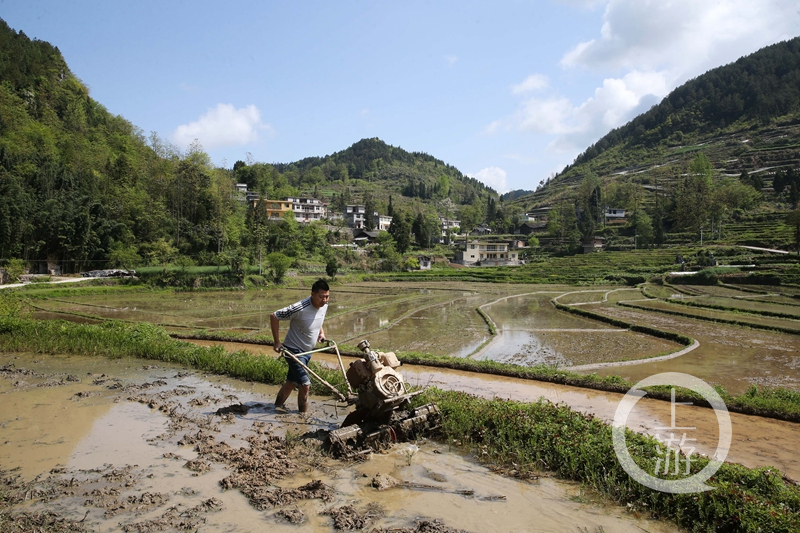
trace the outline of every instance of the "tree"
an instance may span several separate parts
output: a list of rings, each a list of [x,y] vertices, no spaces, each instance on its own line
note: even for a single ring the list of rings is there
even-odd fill
[[[560,245],[566,244],[570,246],[577,246],[580,235],[578,228],[574,204],[567,200],[563,200],[556,205],[554,209],[551,210],[548,221],[547,228],[550,235],[554,237]]]
[[[675,207],[673,218],[676,226],[695,232],[699,232],[701,227],[707,224],[712,207],[713,199],[713,184],[711,178],[712,167],[707,157],[702,152],[697,155],[688,168],[688,175],[677,188],[674,201]]]
[[[273,279],[276,284],[281,283],[285,275],[292,263],[292,259],[279,252],[272,252],[266,258],[272,272]]]
[[[397,211],[389,228],[389,233],[394,240],[396,250],[401,254],[405,253],[409,248],[411,243],[411,225],[406,214],[399,211]]]
[[[326,265],[326,273],[330,278],[334,278],[338,272],[340,266],[335,256],[331,255],[328,259]]]
[[[374,201],[371,194],[365,194],[365,211],[364,224],[365,230],[370,231],[374,230],[375,224],[374,214],[376,210]]]
[[[26,262],[21,259],[14,259],[9,259],[5,267],[6,270],[12,282],[19,282],[21,276],[27,272],[27,266]]]
[[[133,269],[141,264],[142,259],[138,252],[138,247],[134,244],[127,245],[121,242],[118,242],[113,244],[109,254],[109,260],[111,265],[129,270]]]
[[[652,222],[651,218],[644,209],[637,209],[632,215],[630,223],[634,230],[635,240],[635,244],[637,248],[647,246],[653,242],[654,234]]]

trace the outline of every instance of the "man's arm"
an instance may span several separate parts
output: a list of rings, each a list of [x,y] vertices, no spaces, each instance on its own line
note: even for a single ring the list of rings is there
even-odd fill
[[[325,342],[326,338],[325,335],[324,330],[321,326],[317,341],[319,343]]]
[[[275,352],[280,352],[282,345],[280,341],[279,325],[279,321],[273,312],[270,316],[270,325],[273,338],[273,348]]]

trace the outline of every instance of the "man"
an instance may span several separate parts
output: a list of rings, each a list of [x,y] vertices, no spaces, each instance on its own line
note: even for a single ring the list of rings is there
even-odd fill
[[[327,309],[330,290],[326,280],[319,279],[312,285],[311,296],[307,298],[275,312],[270,315],[270,324],[273,337],[274,350],[280,353],[282,348],[296,354],[313,350],[317,342],[324,342],[325,338],[324,331],[322,327]],[[303,413],[307,412],[308,406],[308,399],[311,381],[305,369],[291,358],[286,357],[289,367],[286,381],[278,393],[275,403],[276,407],[282,407],[293,390],[298,386],[298,410]],[[282,345],[280,340],[279,321],[290,320],[289,329]],[[311,353],[297,357],[307,366],[311,358]]]

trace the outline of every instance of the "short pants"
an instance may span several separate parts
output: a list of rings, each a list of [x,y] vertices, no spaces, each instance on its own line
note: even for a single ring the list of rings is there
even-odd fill
[[[311,384],[311,381],[305,369],[289,356],[284,356],[284,357],[288,364],[287,382],[291,382],[297,386],[307,386]],[[307,366],[311,358],[311,354],[306,354],[302,355],[295,356]],[[285,349],[295,354],[295,350],[289,348],[284,346]]]

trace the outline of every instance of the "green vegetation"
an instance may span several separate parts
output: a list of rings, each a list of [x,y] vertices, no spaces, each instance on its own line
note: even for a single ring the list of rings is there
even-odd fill
[[[418,402],[436,402],[443,414],[442,431],[449,442],[468,449],[487,462],[502,465],[516,473],[551,471],[559,477],[578,481],[635,511],[649,512],[655,517],[671,519],[681,526],[697,532],[715,531],[746,532],[764,531],[777,532],[797,531],[800,526],[800,488],[782,479],[779,472],[771,468],[751,469],[728,463],[724,464],[709,483],[716,489],[696,494],[675,495],[651,490],[630,478],[617,461],[612,443],[610,426],[594,418],[545,401],[533,403],[481,399],[464,393],[429,389]],[[627,446],[636,463],[647,472],[654,472],[659,443],[652,438],[626,431]],[[692,473],[697,472],[707,464],[708,459],[698,458],[692,464]]]

